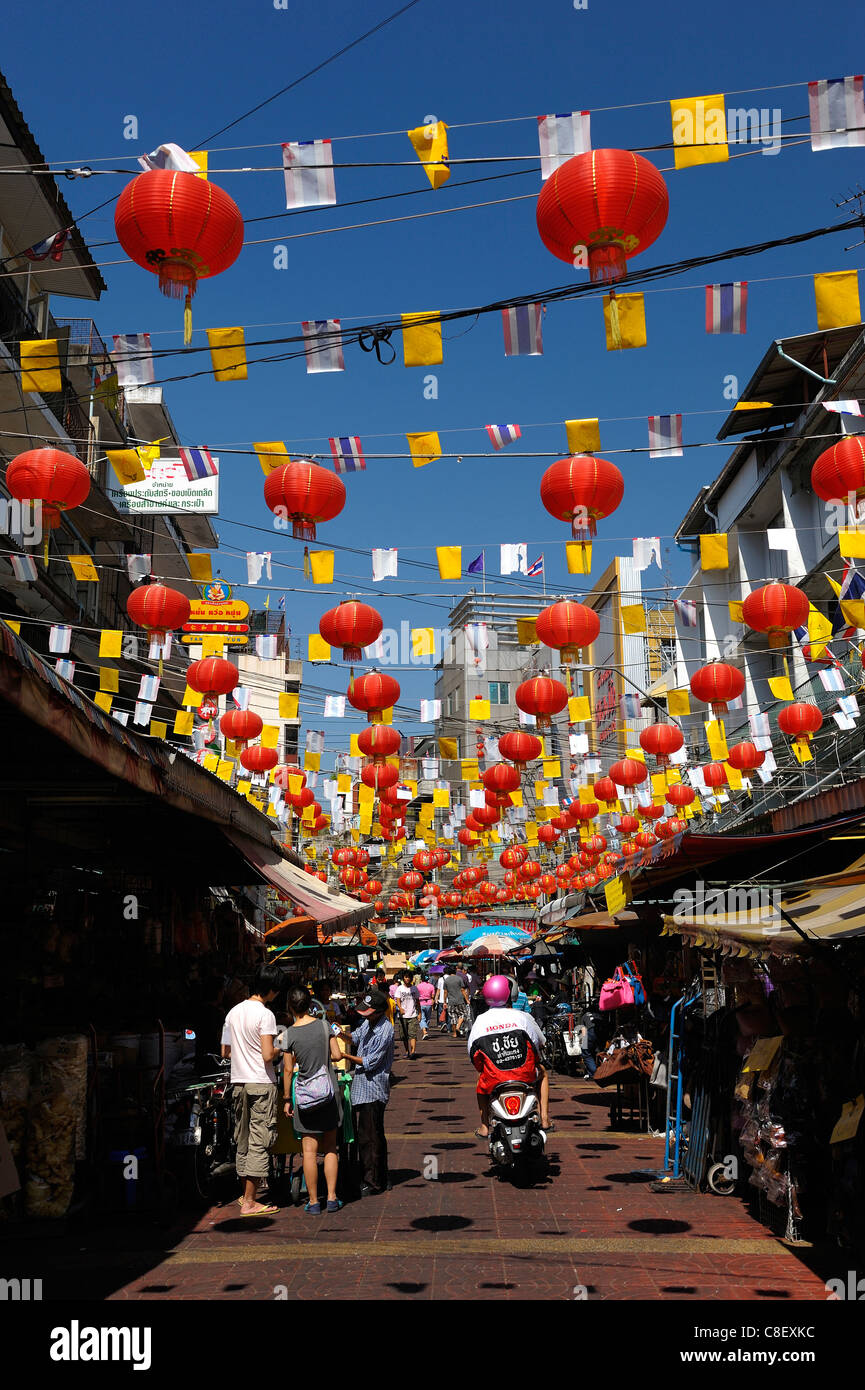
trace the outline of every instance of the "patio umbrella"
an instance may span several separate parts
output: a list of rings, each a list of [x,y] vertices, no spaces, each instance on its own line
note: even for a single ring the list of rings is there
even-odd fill
[[[512,942],[520,942],[532,940],[531,934],[514,925],[506,923],[497,923],[471,929],[461,934],[457,939],[457,945],[468,945],[479,939],[483,939],[493,934],[510,938]]]
[[[464,955],[472,957],[494,957],[509,954],[513,952],[517,943],[510,937],[494,932],[477,937],[475,941],[464,947]]]

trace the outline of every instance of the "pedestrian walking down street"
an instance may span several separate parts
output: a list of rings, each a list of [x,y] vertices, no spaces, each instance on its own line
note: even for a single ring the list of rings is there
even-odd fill
[[[371,989],[359,1000],[356,1011],[364,1019],[359,1028],[352,1032],[353,1055],[349,1058],[355,1063],[351,1088],[352,1114],[362,1178],[360,1191],[362,1196],[376,1195],[389,1188],[387,1143],[384,1125],[386,1107],[390,1096],[390,1078],[393,1064],[394,1030],[386,1015],[388,997],[377,989]]]
[[[436,990],[425,974],[417,986],[420,1009],[420,1033],[421,1039],[425,1039],[429,1034],[431,1026],[431,1020]]]
[[[400,1015],[407,1055],[411,1060],[416,1057],[420,1010],[420,999],[418,989],[413,983],[411,971],[405,971],[396,986],[395,996]]]
[[[435,998],[435,1013],[439,1026],[439,1032],[446,1033],[448,1028],[447,1019],[447,999],[444,981],[444,973],[438,977]]]
[[[293,1021],[283,1035],[285,1058],[283,1081],[285,1113],[291,1117],[296,1135],[301,1140],[304,1174],[308,1197],[305,1211],[313,1216],[322,1213],[318,1192],[318,1156],[323,1155],[328,1212],[338,1211],[343,1204],[337,1197],[338,1162],[337,1133],[343,1118],[341,1090],[335,1076],[333,1063],[352,1056],[344,1051],[326,1020],[314,1017],[310,1011],[313,1003],[309,990],[303,987],[289,989],[287,1002]],[[295,1063],[298,1071],[293,1078]]]
[[[452,1037],[456,1039],[462,1031],[465,1023],[469,997],[462,974],[458,972],[455,965],[449,962],[444,978],[444,985],[447,1007],[447,1020],[451,1030]]]
[[[283,977],[278,967],[269,964],[258,967],[250,998],[235,1005],[226,1016],[222,1050],[230,1055],[235,1121],[236,1170],[243,1183],[240,1211],[242,1217],[272,1215],[279,1209],[274,1206],[256,1201],[257,1188],[268,1176],[270,1151],[277,1133],[277,1087],[274,1065],[281,1055],[274,1044],[279,1029],[274,1014],[268,1005],[277,997]]]

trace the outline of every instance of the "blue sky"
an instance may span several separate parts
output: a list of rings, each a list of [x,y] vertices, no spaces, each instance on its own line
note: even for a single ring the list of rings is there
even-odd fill
[[[509,0],[424,0],[391,26],[209,145],[211,170],[280,164],[280,141],[332,137],[336,160],[405,161],[412,153],[405,135],[342,141],[340,137],[406,130],[433,114],[451,125],[451,156],[537,154],[536,115],[590,108],[593,146],[641,147],[670,140],[669,98],[725,92],[728,105],[780,108],[782,121],[807,116],[807,81],[863,68],[847,40],[861,25],[860,6],[843,2],[819,13],[801,3],[729,4],[722,12],[594,1],[580,12],[568,0],[528,5]],[[686,444],[712,440],[726,412],[724,377],[735,373],[742,389],[773,338],[816,328],[811,274],[857,266],[862,252],[844,253],[851,233],[646,287],[647,348],[607,353],[598,301],[551,305],[544,321],[544,356],[506,360],[498,315],[445,327],[444,365],[436,368],[438,399],[424,399],[424,370],[387,367],[347,345],[345,374],[308,376],[301,361],[251,367],[247,383],[179,382],[166,387],[166,400],[186,443],[241,447],[255,439],[284,439],[293,453],[326,451],[328,435],[358,433],[369,452],[404,449],[404,432],[439,428],[445,449],[486,449],[485,423],[517,422],[524,428],[520,448],[565,451],[564,419],[598,415],[604,449],[645,446],[647,414],[682,410]],[[48,22],[4,53],[5,75],[47,158],[71,163],[122,162],[169,139],[189,148],[383,17],[397,4],[295,3],[285,12],[266,0],[209,4],[184,13],[159,0],[144,15],[115,5],[47,6]],[[194,304],[196,329],[244,324],[249,338],[299,331],[255,326],[329,317],[359,321],[507,298],[586,278],[548,255],[537,236],[534,211],[538,172],[459,190],[459,181],[520,166],[456,169],[443,190],[355,208],[331,208],[285,216],[282,173],[213,174],[250,218],[278,215],[247,227],[248,246],[229,273],[201,285]],[[462,544],[464,565],[486,546],[488,576],[497,574],[499,541],[529,541],[529,560],[545,553],[548,591],[569,591],[564,561],[567,528],[544,512],[537,492],[545,461],[505,453],[484,461],[442,461],[417,471],[406,461],[370,461],[366,473],[347,478],[348,503],[341,517],[320,529],[319,546],[398,546],[402,558],[434,562],[435,544]],[[853,150],[813,154],[808,145],[667,174],[669,223],[644,263],[661,263],[829,224],[839,216],[833,204],[862,178],[862,156]],[[369,556],[338,556],[334,590],[303,584],[300,545],[271,530],[255,456],[223,455],[219,531],[227,550],[272,549],[275,585],[305,590],[287,594],[288,619],[301,641],[341,593],[371,589]],[[729,451],[687,448],[681,461],[625,456],[626,498],[595,544],[594,576],[637,535],[670,534],[699,488],[716,475]],[[150,330],[156,346],[180,346],[178,306],[159,295],[155,279],[131,264],[105,267],[109,291],[91,311],[102,334]],[[386,625],[440,626],[467,582],[442,584],[436,573],[403,568],[399,580],[374,587]],[[749,329],[745,337],[709,337],[703,329],[706,280],[749,279]],[[421,168],[336,170],[338,202],[428,187]],[[438,217],[299,238],[297,233],[521,195],[533,197]],[[122,177],[62,184],[65,196],[78,214],[124,186]],[[80,225],[97,261],[117,260],[110,207]],[[431,677],[405,673],[403,703],[431,694]],[[319,667],[308,678],[337,692],[345,689],[344,671]],[[222,552],[217,562],[230,580],[246,578],[243,560]],[[663,541],[674,582],[685,577],[688,560]],[[289,248],[289,269],[274,270],[273,247]],[[139,141],[122,138],[127,115],[138,117]],[[56,302],[57,313],[91,312],[87,305]],[[662,169],[673,163],[669,150],[651,156]],[[217,153],[214,146],[271,146]],[[807,133],[807,118],[782,129]],[[664,583],[654,568],[646,584]],[[184,370],[178,357],[165,374]]]

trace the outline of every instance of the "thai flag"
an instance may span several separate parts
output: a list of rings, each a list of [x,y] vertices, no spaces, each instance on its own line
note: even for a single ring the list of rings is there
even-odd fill
[[[502,310],[505,351],[505,356],[524,355],[543,355],[541,318],[542,308],[540,303],[529,304],[509,307]]]
[[[840,636],[846,639],[850,639],[854,636],[857,629],[848,625],[841,609],[841,601],[854,601],[861,600],[865,595],[865,577],[856,568],[855,561],[846,560],[841,585],[838,604],[832,619],[832,639]]]
[[[731,282],[706,286],[706,332],[710,334],[746,334],[747,299],[747,282]]]
[[[50,258],[57,263],[61,260],[64,248],[72,228],[67,228],[57,232],[50,237],[25,250],[22,254],[28,259],[35,262],[40,262]]]
[[[537,117],[542,180],[544,181],[562,164],[576,155],[587,152],[591,149],[590,127],[590,113],[585,111],[545,115]]]
[[[687,600],[674,600],[674,609],[683,627],[697,627],[697,609],[696,602]]]
[[[648,417],[649,458],[672,457],[683,456],[682,437],[682,414],[658,415]]]
[[[329,443],[332,455],[335,473],[346,473],[366,470],[366,465],[359,437],[353,436],[333,437],[329,439]]]
[[[538,577],[544,575],[544,559],[543,554],[527,569],[527,577]]]
[[[865,98],[862,75],[808,82],[811,147],[816,152],[829,149],[865,145]]]
[[[510,443],[521,437],[521,431],[518,425],[509,424],[505,425],[486,425],[485,427],[494,449],[499,450],[505,447]]]
[[[306,369],[308,374],[326,372],[345,371],[341,334],[341,321],[337,319],[317,321],[302,321],[302,330],[305,342]]]
[[[218,474],[217,461],[213,459],[206,448],[179,448],[179,456],[189,480],[193,481]]]
[[[283,162],[287,209],[336,204],[331,140],[325,139],[283,144]]]
[[[117,369],[118,383],[121,387],[153,384],[155,380],[151,341],[151,336],[148,332],[122,335],[113,335],[114,346],[111,355]]]
[[[638,695],[634,694],[625,694],[620,697],[620,706],[622,718],[626,720],[630,718],[638,718],[640,715],[640,699]]]

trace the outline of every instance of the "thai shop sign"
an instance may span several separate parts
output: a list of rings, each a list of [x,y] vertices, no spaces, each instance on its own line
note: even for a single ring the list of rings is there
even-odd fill
[[[163,457],[154,460],[144,481],[123,487],[108,482],[107,494],[118,512],[125,515],[150,513],[169,514],[207,514],[214,515],[218,513],[218,474],[190,481],[180,459]]]

